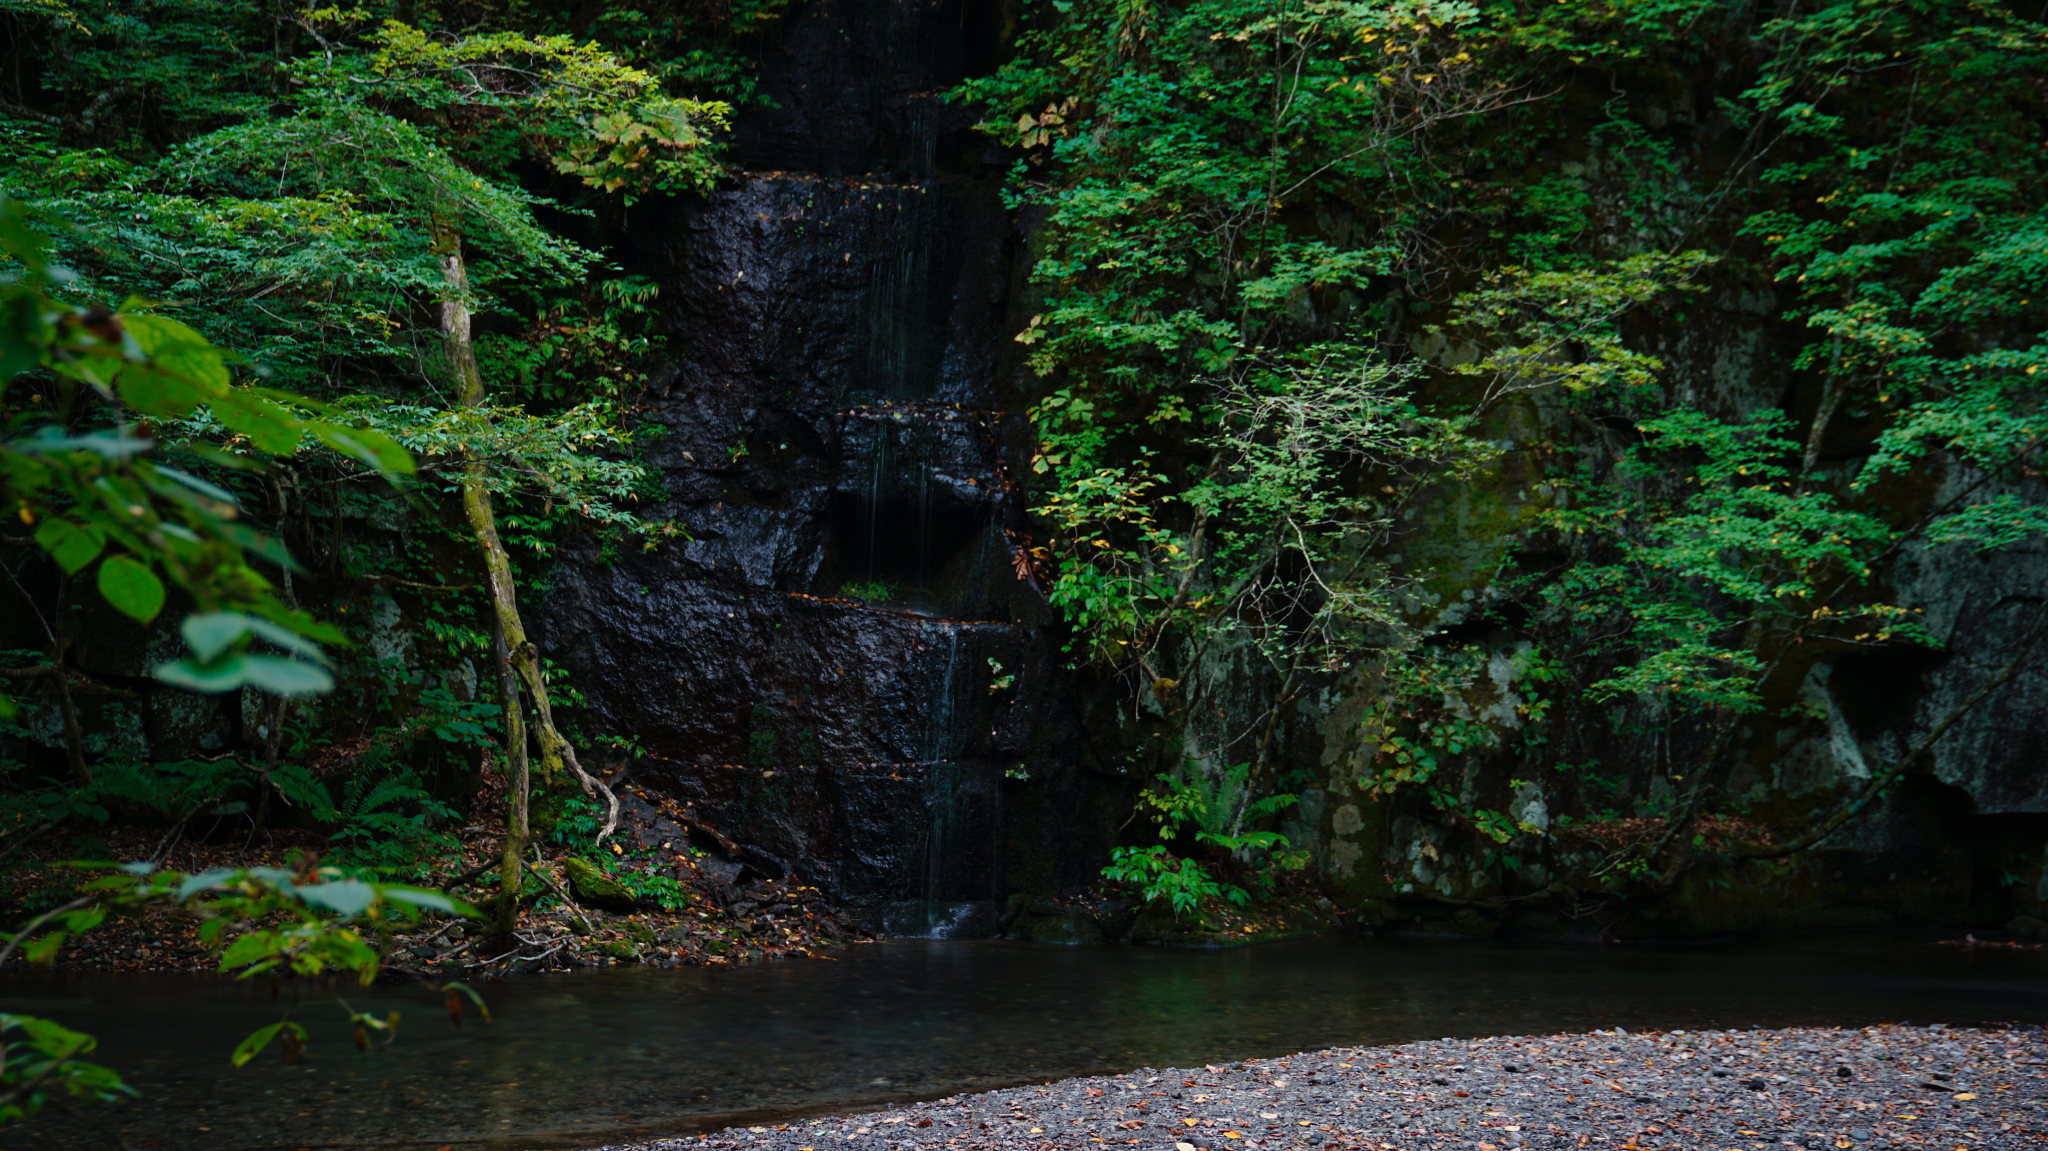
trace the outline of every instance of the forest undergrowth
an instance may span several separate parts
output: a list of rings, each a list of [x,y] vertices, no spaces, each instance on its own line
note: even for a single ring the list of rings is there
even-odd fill
[[[509,939],[494,936],[485,923],[460,919],[429,921],[385,938],[385,977],[481,979],[509,974],[644,964],[667,967],[728,965],[825,954],[869,937],[811,887],[719,865],[717,858],[675,846],[674,802],[650,793],[629,789],[623,833],[604,850],[569,832],[536,844],[527,864],[517,926]],[[32,847],[0,876],[0,899],[21,919],[71,898],[90,875],[77,869],[82,846],[107,859],[153,861],[164,868],[195,874],[221,869],[273,867],[308,873],[336,846],[313,831],[285,827],[243,832],[119,825],[107,828],[89,844],[54,837]],[[199,938],[200,918],[181,907],[156,905],[117,915],[56,954],[53,968],[70,971],[213,971],[218,954]],[[385,877],[484,901],[480,885],[494,884],[504,832],[503,777],[486,771],[475,817],[456,826],[442,848]]]

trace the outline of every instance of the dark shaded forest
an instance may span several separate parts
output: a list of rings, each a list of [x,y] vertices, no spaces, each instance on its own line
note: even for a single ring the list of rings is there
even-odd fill
[[[73,899],[64,858],[277,869],[326,882],[469,890],[510,962],[716,961],[874,933],[1209,941],[1335,928],[1604,939],[1923,923],[2048,934],[2041,379],[2048,356],[2048,26],[2024,5],[1978,2],[1121,0],[543,4],[0,0],[1,394],[0,818],[19,922]],[[751,926],[773,912],[823,925],[798,940]],[[448,965],[445,931],[412,958]]]

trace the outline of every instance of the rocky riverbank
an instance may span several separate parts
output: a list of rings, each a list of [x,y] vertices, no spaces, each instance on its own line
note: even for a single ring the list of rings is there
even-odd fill
[[[1288,1150],[1297,1151],[1408,1151],[1439,1147],[1494,1151],[1581,1148],[1770,1151],[1780,1148],[1921,1148],[1951,1151],[2034,1148],[2048,1140],[2048,1033],[2035,1026],[1996,1030],[1954,1029],[1939,1025],[1827,1029],[1576,1034],[1419,1042],[1377,1048],[1342,1048],[1225,1065],[1155,1069],[947,1098],[890,1109],[604,1149],[608,1151],[827,1151],[840,1147],[961,1150],[1137,1146],[1152,1151]]]

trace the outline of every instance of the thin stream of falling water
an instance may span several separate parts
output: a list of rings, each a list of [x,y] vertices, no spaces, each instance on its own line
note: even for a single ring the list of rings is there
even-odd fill
[[[866,489],[867,539],[866,560],[871,576],[878,565],[880,538],[879,534],[883,500],[892,484],[895,464],[892,429],[885,423],[877,423],[870,452],[870,472]]]
[[[968,895],[985,898],[982,881],[990,878],[955,873],[963,866],[973,867],[969,841],[975,821],[968,768],[956,759],[960,746],[956,725],[964,642],[962,625],[947,623],[938,625],[945,634],[946,659],[933,709],[927,717],[925,749],[928,766],[922,888],[914,918],[916,934],[931,936],[945,935],[956,910],[950,904]]]
[[[939,112],[931,99],[918,99],[908,107],[908,126],[911,138],[911,149],[921,165],[918,169],[920,174],[929,174],[935,170]]]
[[[933,761],[949,759],[955,751],[957,742],[952,729],[955,713],[954,688],[961,644],[961,627],[952,623],[939,624],[945,634],[948,653],[940,689],[933,712],[927,719],[926,760]]]
[[[934,511],[931,496],[932,467],[929,435],[919,436],[921,450],[916,453],[916,468],[914,514],[914,530],[917,586],[922,589],[930,587],[933,575],[930,562],[934,529]]]
[[[870,264],[868,293],[865,299],[866,385],[879,394],[901,398],[931,393],[937,364],[929,361],[933,334],[929,330],[936,250],[946,239],[932,228],[923,207],[928,194],[921,186],[880,190],[877,211],[884,214],[883,228],[886,238]]]

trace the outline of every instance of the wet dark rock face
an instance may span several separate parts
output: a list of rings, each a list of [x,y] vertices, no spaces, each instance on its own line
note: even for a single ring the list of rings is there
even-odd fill
[[[1012,890],[1054,891],[1088,881],[1100,867],[1134,787],[1089,729],[1115,730],[1113,706],[1065,673],[1053,614],[1014,563],[1024,514],[1007,476],[1025,441],[1009,356],[1018,232],[997,195],[1000,165],[982,165],[970,111],[940,104],[934,95],[992,47],[993,27],[959,4],[811,3],[789,18],[783,49],[764,62],[764,82],[781,106],[741,125],[739,150],[750,168],[707,197],[672,204],[637,222],[629,256],[660,284],[674,351],[643,422],[670,498],[644,513],[685,527],[691,539],[640,555],[577,554],[559,567],[540,611],[543,643],[586,695],[585,728],[633,738],[632,778],[695,804],[698,815],[740,844],[747,868],[812,883],[894,931],[994,929],[994,902]]]

